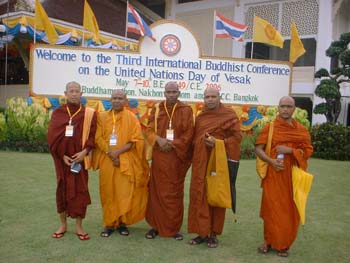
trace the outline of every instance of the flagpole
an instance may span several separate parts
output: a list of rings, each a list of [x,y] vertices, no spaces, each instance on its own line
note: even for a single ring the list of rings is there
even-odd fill
[[[215,50],[215,40],[216,24],[216,10],[214,10],[213,26],[213,32],[212,47],[212,56],[214,56]]]
[[[129,1],[127,0],[126,13],[125,26],[125,30],[124,45],[124,50],[126,50],[126,46],[127,40],[126,42],[127,37],[127,33],[128,19],[128,15]]]
[[[253,33],[252,37],[251,52],[251,59],[253,59],[253,55],[254,41],[254,34],[255,28],[254,23],[255,25],[254,21],[255,23],[255,15],[254,13],[253,24]]]

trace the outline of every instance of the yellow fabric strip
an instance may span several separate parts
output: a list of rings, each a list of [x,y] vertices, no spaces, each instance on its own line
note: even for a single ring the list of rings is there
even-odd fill
[[[84,149],[85,144],[89,136],[91,124],[93,117],[95,111],[92,109],[87,107],[85,108],[84,121],[83,127],[82,142],[82,148]],[[91,162],[90,153],[84,157],[84,162],[85,168],[86,170],[90,169],[91,165]]]

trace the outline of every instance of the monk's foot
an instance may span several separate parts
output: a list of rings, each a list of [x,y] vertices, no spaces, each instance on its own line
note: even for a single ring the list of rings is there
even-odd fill
[[[216,237],[216,235],[211,235],[207,240],[207,246],[210,248],[214,248],[218,247],[219,243],[219,241]]]
[[[174,235],[173,238],[178,241],[182,241],[183,239],[183,235],[180,233],[178,233]]]
[[[56,232],[52,233],[51,237],[54,238],[58,239],[59,238],[63,237],[66,232],[67,227],[65,226],[67,225],[61,225]]]
[[[159,234],[158,231],[152,228],[152,229],[149,230],[145,235],[146,239],[153,239]]]
[[[206,241],[207,239],[207,238],[199,236],[196,237],[191,239],[189,242],[190,245],[198,245]]]
[[[270,250],[271,249],[271,245],[269,245],[265,243],[263,244],[262,245],[258,247],[258,252],[263,254],[267,254]]]
[[[288,249],[283,249],[278,251],[277,250],[277,255],[281,257],[288,257],[289,256]]]
[[[101,237],[109,237],[115,230],[114,228],[110,227],[105,227],[104,229],[100,234]]]
[[[117,229],[117,231],[118,231],[120,235],[124,236],[128,236],[129,235],[129,231],[126,225],[125,224],[121,224]]]

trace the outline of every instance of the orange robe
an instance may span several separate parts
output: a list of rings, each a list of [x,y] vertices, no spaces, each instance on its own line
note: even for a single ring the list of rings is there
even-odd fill
[[[211,110],[205,108],[197,117],[195,123],[195,132],[193,142],[192,175],[190,189],[190,200],[188,222],[188,232],[197,234],[203,237],[207,236],[212,233],[215,234],[221,234],[223,229],[225,217],[225,208],[215,207],[208,205],[205,180],[207,165],[211,150],[204,143],[205,134],[208,133],[218,139],[224,140],[227,157],[233,160],[239,160],[241,135],[240,132],[240,123],[234,111],[220,104],[218,108]]]
[[[174,130],[174,139],[171,143],[176,147],[169,152],[161,152],[158,145],[155,141],[157,135],[166,139],[166,130],[169,126],[169,120],[164,107],[164,102],[160,103],[159,108],[159,114],[157,120],[157,132],[155,132],[155,108],[153,108],[150,116],[146,134],[148,140],[153,147],[150,183],[150,189],[149,198],[146,216],[146,220],[150,226],[158,231],[160,236],[167,237],[173,236],[180,231],[183,221],[184,207],[183,203],[184,193],[184,180],[188,169],[190,165],[189,150],[191,143],[193,132],[193,115],[191,107],[179,101],[178,101],[172,120],[172,126]],[[168,107],[169,114],[171,114],[173,107]]]
[[[66,212],[67,216],[84,218],[86,213],[87,206],[91,203],[88,187],[88,172],[84,166],[78,174],[75,174],[70,171],[70,167],[65,164],[63,160],[63,155],[71,156],[83,150],[82,144],[83,128],[85,113],[85,107],[82,106],[81,111],[73,118],[72,123],[74,130],[72,137],[65,137],[65,129],[69,122],[69,116],[65,105],[63,105],[53,111],[48,129],[48,143],[55,165],[57,180],[56,198],[57,210],[58,213]],[[95,112],[91,124],[89,135],[85,143],[84,147],[89,153],[94,147],[94,140],[96,129],[96,115]],[[68,104],[70,110],[72,115],[79,110],[80,105]]]
[[[124,109],[120,112],[115,114],[116,121],[115,130],[117,137],[117,146],[110,146],[109,141],[113,126],[113,117],[112,110],[99,113],[97,122],[96,141],[97,148],[94,152],[92,165],[94,169],[99,169],[100,196],[103,213],[103,225],[106,227],[118,227],[122,222],[128,225],[136,223],[144,218],[146,209],[148,193],[147,182],[148,184],[148,165],[144,155],[144,142],[139,121],[134,114],[126,109]],[[114,166],[112,161],[106,153],[110,149],[117,149],[127,144],[129,142],[133,142],[134,146],[129,150],[119,155],[120,163],[119,167]]]
[[[285,154],[284,159],[285,170],[278,172],[274,170],[272,166],[268,166],[267,175],[262,181],[261,185],[263,189],[260,214],[261,217],[264,221],[264,236],[265,242],[277,250],[288,249],[295,240],[300,220],[296,206],[293,200],[293,193],[291,171],[292,165],[297,165],[306,171],[307,165],[307,160],[311,155],[313,151],[309,133],[305,127],[293,119],[291,125],[278,116],[274,122],[274,127],[271,148],[271,157],[276,159],[276,148],[279,144],[293,148],[292,154]],[[256,145],[262,144],[266,145],[268,136],[269,125],[266,125],[262,130],[256,141]]]

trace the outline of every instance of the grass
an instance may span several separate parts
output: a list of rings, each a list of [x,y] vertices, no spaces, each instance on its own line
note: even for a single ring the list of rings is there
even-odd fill
[[[259,217],[261,191],[259,179],[255,172],[255,160],[242,160],[237,181],[238,195],[238,223],[233,222],[231,211],[227,210],[227,217],[223,235],[219,237],[220,243],[218,249],[208,249],[205,245],[191,246],[186,243],[193,236],[186,234],[187,224],[186,211],[182,232],[186,235],[183,242],[158,237],[154,240],[145,240],[144,235],[149,228],[144,221],[130,227],[131,235],[127,238],[114,233],[110,238],[100,238],[99,234],[102,229],[102,221],[98,190],[98,176],[96,172],[90,173],[89,187],[92,199],[84,225],[91,237],[90,241],[81,242],[74,234],[74,220],[69,219],[68,232],[62,239],[54,240],[50,236],[58,226],[55,204],[55,188],[56,181],[52,158],[47,154],[41,154],[10,152],[0,152],[0,262],[172,262],[177,263],[216,262],[221,263],[256,262],[347,262],[350,257],[350,209],[349,178],[350,162],[329,161],[314,159],[310,161],[310,170],[315,176],[308,202],[306,225],[300,228],[298,236],[287,259],[277,257],[274,252],[267,255],[258,254],[255,249],[262,243],[262,221]],[[186,181],[185,207],[188,208],[189,175]]]

